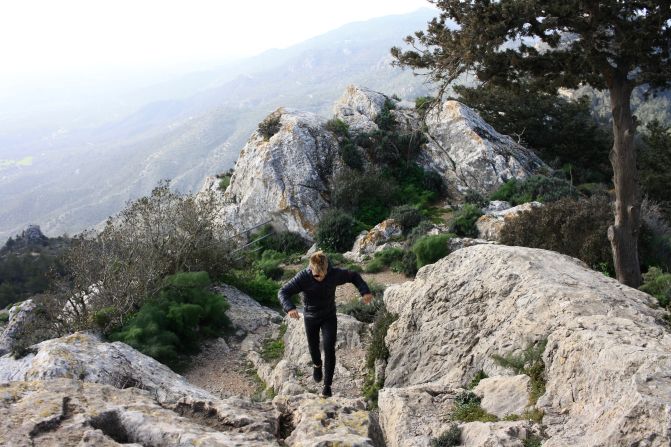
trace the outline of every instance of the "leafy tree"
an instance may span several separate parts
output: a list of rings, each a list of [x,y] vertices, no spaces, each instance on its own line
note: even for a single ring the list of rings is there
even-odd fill
[[[581,0],[520,0],[480,1],[434,0],[441,13],[429,23],[426,32],[420,31],[405,39],[413,48],[406,50],[392,47],[392,53],[399,65],[425,70],[430,79],[439,84],[439,93],[444,94],[450,83],[466,71],[473,70],[480,80],[495,84],[513,84],[530,77],[533,83],[551,91],[560,87],[575,88],[583,84],[608,90],[611,102],[614,142],[610,157],[613,168],[616,200],[614,224],[608,230],[617,277],[620,282],[636,287],[641,283],[637,244],[640,221],[640,198],[634,141],[637,123],[631,112],[631,93],[636,86],[646,85],[652,90],[669,85],[671,78],[671,0],[647,0],[633,1],[607,0],[586,2]]]

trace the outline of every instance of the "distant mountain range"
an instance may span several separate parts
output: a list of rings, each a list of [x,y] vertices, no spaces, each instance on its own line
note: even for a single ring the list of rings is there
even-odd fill
[[[400,45],[404,36],[424,28],[435,12],[425,8],[412,14],[385,17],[351,24],[284,50],[272,50],[255,57],[160,82],[127,95],[126,102],[141,103],[142,97],[152,99],[122,118],[92,126],[83,125],[49,130],[42,122],[32,130],[28,122],[22,132],[0,137],[0,175],[0,194],[3,204],[0,210],[0,241],[20,232],[29,224],[38,224],[47,235],[73,234],[96,225],[123,208],[126,202],[146,194],[162,179],[172,179],[173,186],[180,191],[193,191],[199,188],[205,176],[219,173],[232,167],[244,143],[262,118],[280,106],[298,108],[327,116],[331,116],[330,106],[343,92],[346,86],[353,83],[408,98],[425,94],[429,91],[421,78],[391,66],[390,47]],[[109,101],[109,116],[116,116],[122,108],[114,108]],[[105,110],[96,110],[96,117],[105,115]]]

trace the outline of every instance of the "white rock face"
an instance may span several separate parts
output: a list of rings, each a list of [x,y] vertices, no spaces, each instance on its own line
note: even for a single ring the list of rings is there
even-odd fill
[[[373,443],[369,437],[370,422],[364,401],[360,399],[348,399],[336,396],[328,399],[318,397],[313,394],[303,394],[298,396],[278,396],[273,400],[273,404],[282,414],[289,415],[295,428],[285,441],[289,446],[298,447],[342,446],[361,447],[373,447]]]
[[[529,405],[529,400],[530,378],[526,375],[518,375],[514,376],[500,376],[482,379],[472,391],[481,398],[481,407],[489,413],[501,418],[510,415],[522,415]]]
[[[388,219],[378,224],[369,231],[362,232],[355,240],[352,250],[343,254],[343,256],[356,262],[361,262],[376,252],[380,246],[394,237],[402,236],[402,226],[393,219]]]
[[[448,100],[428,113],[426,119],[428,129],[429,141],[420,153],[419,162],[426,168],[439,172],[446,180],[448,185],[454,185],[457,193],[463,193],[470,189],[485,194],[491,193],[506,181],[513,178],[521,179],[531,175],[545,165],[532,151],[523,147],[509,137],[499,133],[482,119],[475,111],[456,101]]]
[[[266,141],[257,131],[253,134],[241,152],[228,188],[223,197],[225,204],[220,213],[220,219],[234,232],[249,228],[269,220],[280,229],[296,232],[310,239],[323,212],[329,207],[328,198],[329,184],[337,167],[338,159],[338,143],[334,136],[324,128],[325,119],[309,113],[279,109],[274,114],[280,115],[280,130]]]
[[[386,373],[385,387],[438,386],[453,388],[464,387],[481,368],[490,376],[511,374],[493,361],[492,355],[516,353],[545,338],[548,344],[543,356],[546,374],[546,391],[536,406],[546,413],[543,421],[548,437],[543,446],[589,445],[594,446],[634,445],[668,446],[671,441],[671,382],[667,372],[671,370],[671,331],[661,323],[664,315],[652,297],[587,268],[579,260],[544,250],[494,245],[478,245],[456,251],[436,263],[420,269],[415,281],[389,287],[383,296],[388,309],[400,316],[391,326],[385,340],[390,352]],[[393,427],[383,426],[386,434],[393,435]]]
[[[4,355],[10,352],[21,332],[31,319],[31,315],[36,306],[34,302],[30,299],[28,299],[11,307],[9,311],[9,318],[6,325],[0,334],[0,356]]]
[[[223,284],[215,287],[215,291],[226,296],[230,307],[226,313],[234,327],[242,330],[248,333],[255,333],[261,328],[279,324],[283,321],[283,317],[276,311],[261,305],[255,300],[233,286]]]
[[[494,211],[488,212],[479,218],[475,223],[479,233],[479,238],[491,241],[498,241],[500,238],[501,231],[507,223],[514,219],[522,213],[537,207],[541,207],[543,203],[537,202],[529,202],[510,208],[504,209],[500,211]]]
[[[461,437],[461,445],[469,447],[524,447],[524,441],[533,432],[529,427],[529,423],[524,421],[516,421],[512,422],[500,422],[494,423],[472,422],[461,425],[462,432]]]
[[[344,94],[335,104],[333,110],[335,117],[347,123],[350,131],[356,134],[367,132],[371,132],[379,128],[374,121],[381,112],[385,102],[390,98],[383,94],[366,88],[349,85],[346,89]]]
[[[48,447],[75,446],[142,446],[146,445],[179,447],[189,445],[216,446],[278,446],[274,433],[277,428],[276,422],[271,419],[264,427],[262,414],[245,412],[243,408],[238,408],[238,415],[226,414],[226,410],[211,402],[182,402],[171,408],[166,408],[155,401],[149,392],[133,388],[119,390],[112,386],[67,379],[55,379],[46,381],[16,382],[0,385],[0,413],[0,444],[7,446],[31,446],[36,445]],[[243,418],[258,418],[255,424]],[[275,414],[271,407],[267,413]]]

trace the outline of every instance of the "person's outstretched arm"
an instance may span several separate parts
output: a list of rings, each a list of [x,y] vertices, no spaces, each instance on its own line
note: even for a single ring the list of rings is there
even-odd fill
[[[339,285],[347,283],[351,283],[356,286],[365,303],[368,304],[372,299],[372,295],[369,288],[367,284],[363,279],[361,275],[357,272],[338,268],[334,268],[333,271],[337,276],[337,284]]]
[[[292,296],[302,291],[301,281],[306,271],[302,271],[298,273],[289,281],[281,287],[278,293],[278,298],[283,309],[291,318],[298,318],[298,312],[295,306],[291,300]]]

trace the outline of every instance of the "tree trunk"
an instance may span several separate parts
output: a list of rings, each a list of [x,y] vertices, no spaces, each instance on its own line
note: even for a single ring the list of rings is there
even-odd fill
[[[640,223],[640,196],[634,139],[636,124],[632,116],[630,101],[633,86],[627,81],[625,75],[615,76],[609,86],[613,123],[614,144],[609,157],[613,168],[615,195],[614,225],[609,228],[608,235],[612,248],[615,271],[617,280],[626,285],[637,288],[641,283],[641,277],[638,253],[638,239]]]

